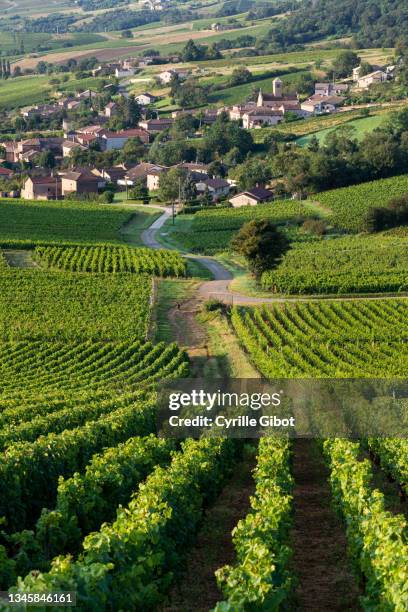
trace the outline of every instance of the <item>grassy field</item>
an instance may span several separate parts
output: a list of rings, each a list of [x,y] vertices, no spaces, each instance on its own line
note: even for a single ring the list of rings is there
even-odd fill
[[[287,123],[280,124],[278,128],[265,128],[252,131],[253,138],[256,143],[263,143],[268,135],[278,129],[279,131],[293,134],[299,137],[298,142],[302,144],[302,137],[309,135],[323,133],[327,133],[339,126],[349,123],[353,126],[356,122],[360,132],[369,131],[370,125],[377,127],[376,122],[378,121],[380,126],[382,121],[392,113],[397,111],[404,107],[405,103],[398,102],[386,107],[382,107],[370,108],[370,117],[363,117],[359,109],[341,112],[329,115],[324,115]]]
[[[0,110],[10,110],[21,107],[28,106],[48,101],[51,98],[57,87],[64,92],[75,92],[80,89],[93,88],[97,88],[101,80],[97,78],[89,78],[78,80],[71,77],[66,83],[61,83],[58,85],[51,85],[50,80],[52,77],[44,75],[36,75],[13,78],[5,81],[0,79]]]
[[[349,126],[354,129],[353,135],[360,141],[367,133],[372,131],[376,128],[381,126],[386,120],[388,116],[379,114],[364,118],[360,118],[345,122]],[[323,142],[327,135],[336,130],[339,126],[327,128],[302,137],[297,140],[298,144],[305,147],[309,142],[314,135],[318,139],[319,143]]]
[[[47,15],[51,12],[75,12],[77,9],[70,0],[52,0],[52,4],[47,0],[0,0],[0,10],[4,16],[23,15],[32,17],[37,16]]]
[[[49,76],[37,76],[21,77],[15,78],[4,81],[0,81],[0,109],[3,110],[15,108],[46,101],[49,97],[51,87],[49,84]]]
[[[251,95],[253,91],[261,89],[265,93],[271,93],[273,89],[273,76],[269,76],[264,79],[260,79],[253,82],[224,89],[210,94],[209,97],[209,103],[223,103],[227,105],[242,103]],[[294,78],[303,73],[300,71],[298,72],[290,72],[280,77],[287,87],[290,87],[290,83]]]

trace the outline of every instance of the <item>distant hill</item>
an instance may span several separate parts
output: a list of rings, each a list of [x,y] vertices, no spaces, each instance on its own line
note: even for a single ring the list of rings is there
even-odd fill
[[[408,0],[306,0],[297,11],[271,29],[264,42],[273,47],[292,46],[330,37],[352,36],[359,47],[393,47],[399,39],[408,39]]]

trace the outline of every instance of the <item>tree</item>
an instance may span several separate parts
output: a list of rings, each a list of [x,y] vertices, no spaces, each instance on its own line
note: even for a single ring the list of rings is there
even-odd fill
[[[229,80],[229,86],[235,86],[247,83],[252,80],[252,74],[247,68],[243,67],[238,68],[234,69]]]
[[[145,148],[141,140],[137,137],[128,139],[123,148],[121,153],[121,157],[124,163],[135,164],[139,162],[145,152]]]
[[[126,29],[121,32],[121,37],[124,38],[129,39],[133,38],[133,34],[131,30],[127,29]]]
[[[173,125],[171,129],[171,134],[173,138],[177,139],[181,139],[190,136],[194,134],[198,126],[198,121],[193,115],[187,114],[180,114],[175,120]]]
[[[141,200],[145,205],[149,204],[150,198],[148,189],[146,183],[143,179],[139,179],[135,184],[133,188],[129,191],[129,195],[131,199],[137,200]]]
[[[38,165],[41,167],[49,169],[54,168],[56,164],[55,158],[53,153],[49,150],[44,151],[38,155]]]
[[[204,147],[209,149],[213,154],[217,153],[222,156],[236,146],[243,156],[254,148],[252,136],[247,130],[242,129],[237,121],[230,121],[227,116],[226,118],[221,114],[209,129],[204,142]]]
[[[46,74],[48,68],[48,64],[44,61],[39,61],[36,68],[38,73],[41,74]]]
[[[345,50],[340,52],[333,62],[332,65],[332,69],[336,77],[344,78],[351,75],[353,68],[357,67],[360,63],[360,59],[356,53],[350,50]]]
[[[212,178],[223,178],[225,177],[227,173],[227,169],[225,165],[218,160],[214,160],[209,166],[207,171],[208,175]]]
[[[213,206],[214,204],[213,198],[207,186],[200,200],[202,205],[206,207],[209,206]]]
[[[308,150],[312,152],[318,152],[319,150],[319,142],[315,134],[313,134],[307,146]]]
[[[175,102],[183,108],[196,107],[206,104],[208,97],[207,90],[201,85],[199,83],[197,79],[191,77],[182,84],[178,78],[174,78],[171,83],[171,95]]]
[[[256,186],[265,185],[272,177],[271,165],[265,160],[254,156],[238,166],[230,173],[232,178],[238,180],[240,189],[244,191],[252,188]]]
[[[186,200],[193,199],[194,192],[192,191],[191,180],[191,176],[185,168],[172,168],[167,172],[161,172],[159,184],[159,197],[162,202],[174,202],[178,200],[185,202]]]
[[[283,234],[268,220],[253,220],[243,225],[237,235],[232,239],[231,244],[234,251],[244,256],[252,273],[259,278],[264,271],[271,269],[276,266],[283,255],[289,247],[289,243],[285,235]]]
[[[196,156],[196,149],[183,140],[174,140],[166,141],[158,137],[153,143],[148,153],[149,161],[166,166],[171,166],[181,162],[187,161],[186,162],[195,160]],[[166,136],[165,134],[161,134],[162,138]]]
[[[189,39],[186,44],[182,50],[180,56],[183,62],[192,62],[197,61],[201,59],[203,54],[202,49],[196,45],[192,39]]]
[[[359,77],[362,77],[367,75],[373,72],[373,67],[370,63],[366,61],[362,61],[360,65]]]

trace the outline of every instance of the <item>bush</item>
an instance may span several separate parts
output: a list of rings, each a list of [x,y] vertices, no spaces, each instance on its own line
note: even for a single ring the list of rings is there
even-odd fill
[[[109,204],[113,202],[114,198],[114,193],[111,191],[106,191],[99,195],[98,200],[99,201],[103,203],[107,203]]]
[[[327,229],[326,223],[324,221],[316,219],[308,219],[304,221],[302,226],[302,230],[307,233],[313,234],[317,236],[322,236],[326,233]]]
[[[224,303],[217,299],[213,298],[211,299],[210,299],[205,302],[203,307],[206,312],[211,312],[222,311],[226,308],[225,307]]]

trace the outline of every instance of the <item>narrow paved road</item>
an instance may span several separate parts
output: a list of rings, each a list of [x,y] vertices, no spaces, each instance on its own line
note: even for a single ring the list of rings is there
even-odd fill
[[[320,301],[351,301],[362,300],[407,299],[407,296],[398,294],[388,295],[370,295],[364,296],[334,297],[306,296],[302,297],[298,296],[290,297],[253,297],[241,294],[231,291],[230,287],[230,283],[233,278],[232,273],[218,261],[211,257],[201,256],[197,255],[185,254],[183,256],[199,263],[205,267],[212,273],[214,280],[204,282],[199,286],[196,297],[201,301],[205,301],[209,299],[216,299],[228,305],[258,305],[276,303]],[[144,230],[141,236],[142,242],[148,247],[155,249],[160,249],[164,248],[156,238],[157,233],[171,216],[172,212],[171,208],[166,208],[162,215],[157,219],[153,223],[148,229]]]

